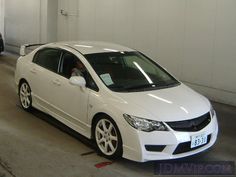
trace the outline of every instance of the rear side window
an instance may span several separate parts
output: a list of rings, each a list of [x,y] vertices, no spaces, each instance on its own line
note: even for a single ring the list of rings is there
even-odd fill
[[[51,71],[56,72],[58,71],[59,63],[61,55],[61,51],[56,49],[44,49],[40,51],[35,55],[35,56],[33,60],[33,62]]]

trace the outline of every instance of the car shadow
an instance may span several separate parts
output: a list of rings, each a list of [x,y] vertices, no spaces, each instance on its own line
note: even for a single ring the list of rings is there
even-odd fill
[[[93,143],[93,141],[85,137],[72,129],[59,121],[53,117],[43,112],[33,108],[32,112],[31,113],[36,117],[46,122],[63,132],[75,138],[79,141],[81,142],[88,147],[95,151],[95,147],[96,149],[95,143]]]

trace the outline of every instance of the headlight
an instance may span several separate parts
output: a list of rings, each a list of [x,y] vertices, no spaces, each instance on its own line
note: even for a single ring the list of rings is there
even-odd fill
[[[156,121],[140,118],[134,116],[130,116],[130,115],[125,114],[123,115],[125,119],[133,128],[143,131],[147,132],[156,131],[168,131],[168,129],[164,124],[163,122]]]
[[[216,113],[213,107],[211,106],[210,112],[211,114],[212,119],[216,114]]]

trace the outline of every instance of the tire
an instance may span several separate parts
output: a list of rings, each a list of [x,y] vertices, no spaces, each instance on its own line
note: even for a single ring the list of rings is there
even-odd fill
[[[109,116],[105,115],[101,115],[95,122],[93,128],[93,135],[96,146],[100,154],[109,159],[117,159],[122,157],[123,151],[122,144],[122,140],[119,129],[118,128],[116,124]]]
[[[22,108],[27,111],[31,111],[32,109],[32,102],[31,89],[29,85],[26,81],[24,81],[20,84],[19,91],[19,97],[20,103]]]

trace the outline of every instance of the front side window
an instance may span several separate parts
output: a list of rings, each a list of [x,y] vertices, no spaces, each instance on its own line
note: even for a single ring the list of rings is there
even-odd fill
[[[59,74],[69,79],[73,76],[83,76],[86,81],[86,85],[87,87],[96,91],[98,91],[98,88],[96,84],[92,78],[88,71],[82,62],[73,54],[68,52],[64,52],[62,56],[61,65],[59,72]]]
[[[89,54],[85,56],[100,78],[106,86],[110,89],[114,91],[123,92],[153,90],[163,88],[170,87],[181,84],[169,74],[162,68],[151,60],[145,56],[138,52],[113,52],[111,53],[107,53]]]
[[[64,52],[63,56],[62,57],[60,72],[61,75],[69,79],[72,75],[73,77],[73,69],[74,71],[76,67],[76,63],[78,60],[78,58],[74,55],[68,52]]]
[[[33,60],[33,62],[53,72],[57,72],[58,71],[59,63],[61,55],[61,51],[56,49],[44,49],[40,51],[35,55],[35,56]]]

